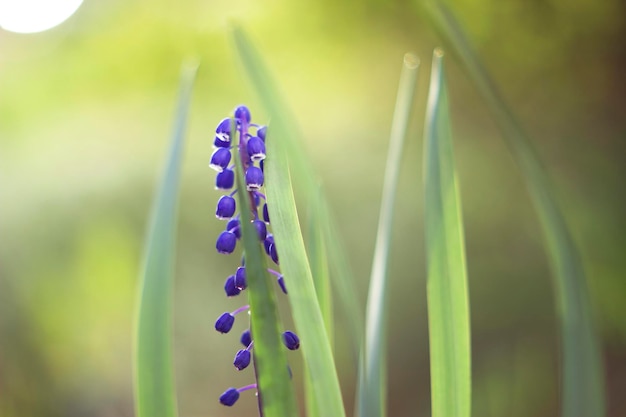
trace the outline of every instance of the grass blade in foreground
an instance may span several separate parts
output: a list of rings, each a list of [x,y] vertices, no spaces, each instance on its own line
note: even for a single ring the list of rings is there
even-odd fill
[[[134,353],[134,388],[136,417],[172,417],[177,415],[175,386],[173,376],[171,344],[173,269],[174,262],[176,219],[179,184],[184,137],[189,104],[197,66],[184,68],[182,76],[180,94],[176,120],[166,167],[156,198],[153,204],[148,236],[145,250],[143,271],[140,281],[140,288],[135,328]]]
[[[265,166],[267,199],[273,208],[270,214],[273,230],[276,237],[282,270],[289,293],[289,299],[298,333],[302,341],[301,348],[314,394],[317,411],[320,416],[341,417],[345,415],[339,383],[329,339],[323,324],[323,317],[317,298],[301,232],[294,198],[287,154],[295,169],[310,166],[294,141],[301,137],[294,123],[294,119],[280,94],[264,63],[241,29],[234,28],[233,37],[244,68],[263,103],[272,118],[266,141],[268,158]],[[304,191],[315,192],[316,187],[310,169],[302,179],[305,183]],[[359,326],[359,315],[355,313],[355,319],[351,323],[355,329]],[[326,204],[323,204],[323,213],[326,214]],[[347,282],[344,276],[340,281]],[[351,296],[355,292],[346,292]]]
[[[281,264],[281,269],[284,274],[295,324],[302,342],[301,347],[308,376],[315,400],[315,406],[319,416],[344,417],[345,412],[333,355],[309,265],[297,213],[285,148],[279,144],[286,137],[286,133],[278,128],[267,135],[267,154],[271,156],[265,164],[267,200],[273,207],[270,215]],[[274,123],[279,126],[278,120],[274,119]]]
[[[362,338],[363,318],[357,299],[353,296],[356,292],[354,278],[351,271],[342,245],[332,218],[329,214],[329,207],[323,193],[317,194],[318,185],[315,180],[316,176],[306,155],[301,144],[303,140],[290,107],[286,103],[262,58],[243,31],[237,27],[233,27],[233,36],[235,45],[245,70],[264,106],[273,118],[272,123],[273,135],[280,138],[280,146],[285,148],[289,156],[289,163],[293,173],[302,189],[307,190],[303,195],[315,195],[319,197],[320,219],[323,226],[325,243],[329,254],[329,265],[336,276],[333,280],[337,295],[348,316],[347,324],[355,355],[358,355]]]
[[[553,193],[551,183],[545,170],[533,148],[530,140],[504,101],[495,85],[469,44],[458,23],[450,12],[439,2],[423,1],[424,10],[442,37],[457,56],[489,107],[520,167],[539,218],[547,245],[554,276],[555,293],[562,330],[563,374],[561,379],[563,388],[562,403],[562,416],[567,417],[590,416],[602,417],[606,415],[604,375],[599,341],[595,333],[586,279],[582,261]]]
[[[364,361],[360,361],[358,402],[359,415],[363,417],[378,417],[386,414],[386,337],[387,269],[393,219],[393,214],[403,146],[414,96],[419,63],[417,57],[411,54],[405,54],[391,131],[389,151],[387,159],[380,214],[368,295],[364,352]]]
[[[322,210],[319,198],[313,200],[313,206],[309,214],[309,243],[308,247],[310,256],[312,274],[317,297],[331,348],[332,350],[333,343],[334,325],[333,321],[332,294],[328,263],[327,249],[324,240],[324,223]],[[309,374],[305,379],[305,389],[307,413],[307,417],[323,417],[317,410],[312,383]],[[318,195],[322,194],[320,189],[318,189]]]
[[[241,216],[242,240],[244,247],[248,297],[250,309],[251,332],[254,339],[254,347],[253,351],[255,372],[257,377],[259,401],[263,417],[292,417],[298,415],[293,386],[288,369],[288,364],[285,350],[281,340],[279,325],[280,321],[278,313],[274,291],[274,280],[269,278],[264,253],[256,229],[252,223],[253,217],[251,203],[248,192],[242,191],[237,193],[238,204],[241,208]],[[235,158],[237,163],[237,190],[247,190],[240,158]],[[231,131],[237,131],[233,125]]]
[[[424,135],[425,222],[427,261],[427,289],[430,347],[432,417],[469,417],[471,412],[471,377],[470,324],[465,254],[460,198],[457,185],[447,95],[443,74],[443,52],[437,49],[434,53],[426,114]]]

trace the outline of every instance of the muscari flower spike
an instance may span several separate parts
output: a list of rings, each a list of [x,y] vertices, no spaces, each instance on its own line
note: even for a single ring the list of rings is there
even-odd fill
[[[217,127],[213,144],[216,148],[213,153],[209,165],[218,172],[215,181],[216,189],[231,190],[235,183],[235,164],[231,163],[233,158],[239,158],[243,169],[246,188],[243,192],[248,193],[252,206],[253,224],[259,239],[263,244],[267,256],[278,265],[278,255],[274,237],[268,230],[270,220],[266,196],[260,192],[264,185],[264,166],[266,155],[267,128],[251,123],[251,114],[247,106],[238,106],[234,112],[234,119],[228,118],[221,120]],[[227,221],[225,230],[221,232],[216,241],[217,253],[230,254],[235,251],[237,242],[241,237],[241,222],[234,197],[236,189],[229,194],[221,196],[217,204],[215,214],[218,219]],[[246,289],[248,284],[244,257],[241,266],[225,280],[224,291],[228,297],[236,296]],[[233,363],[238,370],[243,370],[249,366],[253,358],[251,351],[254,342],[249,328],[241,334],[240,341],[244,348],[239,350],[235,355]],[[247,305],[233,311],[221,314],[215,323],[215,329],[221,333],[229,333],[234,325],[236,314],[249,309]],[[231,407],[238,399],[241,392],[257,388],[256,383],[240,388],[229,388],[220,397],[220,403]],[[287,330],[282,336],[284,345],[290,350],[298,349],[300,341],[296,334]],[[287,295],[284,278],[280,272],[268,268],[268,272],[276,276],[279,288]],[[231,126],[236,126],[236,130],[232,131]]]

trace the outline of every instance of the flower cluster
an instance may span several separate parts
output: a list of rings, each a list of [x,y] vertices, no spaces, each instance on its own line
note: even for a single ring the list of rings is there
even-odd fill
[[[238,191],[247,193],[251,203],[253,223],[259,238],[263,244],[267,256],[278,266],[279,260],[273,235],[268,230],[270,220],[266,198],[261,190],[264,185],[264,171],[266,127],[251,123],[251,116],[247,107],[240,106],[235,109],[234,119],[225,118],[218,124],[214,141],[215,150],[211,156],[210,167],[217,171],[216,188],[222,190],[232,190],[235,184],[235,164],[231,162],[234,153],[240,160],[245,176],[246,190],[235,190],[219,198],[216,209],[216,218],[226,221],[225,231],[221,232],[216,242],[216,250],[223,254],[230,254],[234,252],[238,241],[241,237],[241,219],[237,211],[237,205],[234,196]],[[244,255],[240,265],[234,274],[227,277],[224,286],[226,296],[231,297],[238,295],[248,287]],[[242,333],[240,341],[244,348],[237,352],[233,361],[235,368],[242,370],[248,367],[252,359],[253,342],[251,333],[248,328]],[[245,305],[233,311],[224,313],[215,321],[215,329],[221,333],[228,333],[232,328],[237,314],[249,310],[249,306]],[[257,388],[256,383],[239,388],[229,388],[220,397],[220,403],[231,407],[238,399],[241,392]],[[300,341],[297,335],[289,330],[283,333],[283,341],[286,347],[291,350],[298,349]],[[273,269],[267,271],[276,277],[278,286],[287,295],[287,291],[282,273]],[[230,132],[234,127],[236,132]],[[233,142],[238,138],[238,144]]]

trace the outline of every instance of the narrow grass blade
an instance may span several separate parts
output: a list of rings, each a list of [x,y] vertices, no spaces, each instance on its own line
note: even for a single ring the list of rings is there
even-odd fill
[[[331,285],[328,262],[328,256],[326,246],[324,240],[324,227],[322,210],[319,198],[313,200],[311,209],[309,215],[308,251],[310,255],[311,268],[314,284],[324,323],[332,350],[334,329]],[[308,417],[323,417],[318,411],[315,401],[314,388],[309,374],[305,380],[306,409]],[[318,188],[318,197],[321,193]]]
[[[138,306],[136,315],[134,349],[134,388],[136,417],[172,417],[177,415],[175,386],[172,365],[172,308],[173,274],[177,206],[184,136],[190,99],[197,66],[190,66],[183,69],[177,116],[164,174],[156,197],[153,203],[151,219],[145,248],[143,272],[140,278]]]
[[[309,216],[309,247],[311,270],[318,300],[331,347],[333,344],[334,324],[333,315],[333,304],[328,259],[328,252],[325,243],[325,221],[323,209],[321,206],[321,189],[318,188],[317,197],[312,200],[312,209]]]
[[[360,364],[363,368],[359,370],[360,383],[358,395],[359,415],[363,417],[377,417],[386,415],[386,352],[387,272],[388,259],[390,250],[393,215],[403,146],[414,97],[419,61],[413,54],[405,54],[390,137],[390,144],[387,159],[379,221],[371,274],[366,314],[366,327],[363,360]]]
[[[285,139],[287,133],[278,128],[268,133],[267,146],[268,159],[265,165],[267,200],[271,207],[270,216],[280,258],[281,269],[284,274],[294,321],[302,342],[301,347],[307,372],[315,400],[315,406],[320,416],[345,416],[341,392],[330,343],[325,327],[321,309],[317,297],[300,227],[285,149],[280,146],[280,141]],[[275,125],[280,124],[274,119]]]
[[[446,43],[458,58],[487,104],[501,130],[521,170],[540,220],[554,276],[555,293],[561,325],[563,361],[562,373],[562,413],[563,417],[596,416],[601,417],[606,415],[604,376],[600,344],[594,329],[590,300],[582,261],[552,190],[552,184],[527,135],[509,108],[470,45],[454,16],[439,2],[423,0],[424,11]]]
[[[433,61],[425,124],[424,140],[425,221],[427,264],[427,289],[430,349],[432,417],[469,417],[471,412],[471,377],[470,322],[464,241],[460,199],[456,176],[446,87],[443,76],[443,52],[435,50]]]
[[[341,393],[329,339],[325,327],[305,249],[293,193],[289,161],[295,170],[300,170],[304,191],[314,192],[316,188],[309,165],[299,147],[295,145],[295,140],[301,137],[291,114],[261,58],[241,29],[235,28],[233,32],[234,41],[245,70],[266,108],[272,117],[267,141],[266,188],[268,202],[271,206],[270,215],[280,257],[281,268],[284,273],[295,324],[302,341],[302,348],[304,359],[315,400],[318,415],[338,417],[345,416]],[[355,314],[356,318],[352,323],[354,328],[358,328],[359,315]],[[328,212],[324,201],[322,213]],[[346,279],[342,277],[345,285],[350,286]]]
[[[303,137],[300,130],[295,122],[295,117],[280,93],[279,89],[262,58],[244,32],[239,27],[233,27],[233,37],[237,51],[247,75],[266,109],[274,118],[271,123],[276,135],[282,132],[289,132],[280,138],[280,146],[285,148],[289,156],[289,163],[293,174],[301,188],[311,192],[302,195],[318,195],[312,191],[317,190],[316,176],[302,146]],[[329,257],[329,267],[335,276],[332,281],[339,299],[348,317],[346,330],[350,333],[350,337],[356,358],[360,348],[364,319],[357,299],[353,296],[356,292],[355,281],[335,225],[331,215],[327,201],[323,193],[319,193],[320,221],[324,231],[324,239]]]
[[[254,219],[252,203],[249,193],[241,191],[237,193],[237,200],[239,207],[246,208],[241,210],[241,216],[242,239],[244,246],[248,297],[250,309],[251,332],[253,336],[254,346],[253,350],[255,371],[257,379],[260,405],[263,417],[292,417],[298,415],[293,386],[289,372],[285,349],[281,341],[280,321],[276,302],[275,291],[276,284],[267,272],[266,257],[258,237],[256,229],[252,223]],[[243,170],[241,166],[240,158],[235,158],[237,162],[237,190],[246,190]],[[230,131],[236,131],[234,125]]]

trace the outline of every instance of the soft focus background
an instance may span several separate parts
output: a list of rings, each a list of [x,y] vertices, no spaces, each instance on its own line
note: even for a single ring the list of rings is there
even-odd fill
[[[244,323],[238,323],[235,335],[222,336],[213,330],[214,318],[242,302],[224,299],[222,284],[238,263],[236,258],[216,255],[213,242],[223,226],[213,215],[219,193],[213,189],[214,173],[208,169],[214,125],[240,103],[247,103],[259,124],[268,121],[239,67],[227,32],[230,19],[237,21],[252,35],[281,84],[306,136],[305,146],[328,194],[358,283],[357,297],[364,306],[373,249],[389,130],[403,53],[413,51],[422,58],[419,92],[403,163],[390,269],[392,306],[389,325],[389,408],[392,416],[428,416],[430,402],[422,211],[421,136],[430,57],[438,39],[408,1],[258,1],[88,0],[65,24],[44,33],[23,35],[0,31],[0,416],[133,416],[131,349],[133,309],[147,215],[172,128],[180,64],[190,57],[201,61],[192,105],[181,197],[175,304],[175,359],[180,416],[254,416],[256,401],[247,393],[232,410],[219,405],[217,398],[224,389],[253,382],[251,371],[236,373],[231,363]],[[626,4],[619,0],[480,1],[454,1],[453,9],[509,102],[529,132],[554,181],[557,194],[585,261],[598,327],[603,342],[610,416],[626,416],[626,270],[625,124]],[[559,343],[551,278],[537,221],[519,173],[487,111],[452,56],[448,67],[456,150],[466,229],[472,322],[474,416],[555,416],[559,407]],[[353,409],[355,369],[349,341],[340,330],[335,348],[347,407]],[[296,381],[302,373],[298,353],[291,353]],[[340,307],[335,310],[339,330],[346,320]]]

